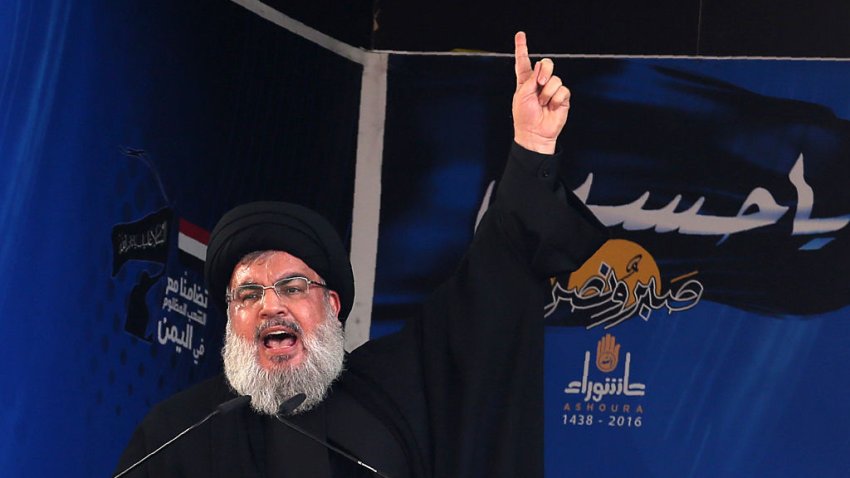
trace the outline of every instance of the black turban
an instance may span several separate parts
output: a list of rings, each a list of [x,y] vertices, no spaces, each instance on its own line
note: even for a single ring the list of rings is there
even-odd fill
[[[281,202],[255,202],[238,206],[225,214],[213,229],[207,249],[205,268],[205,278],[214,302],[223,312],[227,308],[225,296],[234,268],[242,257],[254,251],[277,250],[286,252],[302,260],[325,280],[329,288],[339,294],[341,305],[339,320],[344,321],[351,310],[354,296],[354,280],[348,254],[337,232],[327,220],[314,211],[299,205]]]

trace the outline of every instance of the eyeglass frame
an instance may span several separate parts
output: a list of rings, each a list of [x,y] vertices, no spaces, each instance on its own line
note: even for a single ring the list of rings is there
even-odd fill
[[[234,302],[233,292],[242,287],[248,287],[255,288],[258,290],[262,290],[262,297],[255,303],[260,303],[264,301],[266,290],[270,289],[274,290],[275,294],[279,300],[284,300],[287,298],[281,296],[277,289],[277,285],[283,282],[287,282],[298,279],[303,280],[307,283],[307,293],[312,285],[323,289],[330,290],[327,284],[317,281],[312,280],[304,276],[298,276],[296,275],[279,279],[269,286],[265,286],[260,284],[244,284],[228,290],[225,295],[225,301],[229,305]],[[239,306],[242,304],[237,304],[235,305]]]

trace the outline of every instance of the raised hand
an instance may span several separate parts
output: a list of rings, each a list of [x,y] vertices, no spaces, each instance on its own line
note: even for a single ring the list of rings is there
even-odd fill
[[[554,154],[557,138],[567,121],[569,109],[570,92],[558,76],[553,76],[554,64],[548,57],[534,64],[533,69],[529,58],[525,32],[518,32],[515,36],[515,69],[517,85],[512,104],[512,110],[514,125],[514,140],[526,149],[547,154]]]

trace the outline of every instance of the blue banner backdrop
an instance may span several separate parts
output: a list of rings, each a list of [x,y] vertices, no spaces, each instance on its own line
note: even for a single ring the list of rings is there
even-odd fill
[[[571,116],[561,144],[566,156],[561,178],[610,228],[614,238],[577,272],[554,281],[551,302],[544,307],[547,323],[545,362],[546,476],[610,477],[619,474],[648,477],[846,476],[850,469],[850,412],[844,405],[850,396],[848,358],[850,287],[850,190],[844,184],[850,175],[850,103],[844,84],[850,76],[850,62],[817,61],[596,58],[556,60],[556,69],[573,91]],[[375,304],[378,319],[407,315],[465,250],[488,187],[497,179],[511,136],[508,112],[513,84],[511,60],[503,58],[394,57],[390,64],[382,210]]]
[[[562,179],[612,228],[615,239],[579,271],[554,283],[548,314],[545,403],[547,476],[609,476],[622,471],[634,476],[845,476],[850,469],[847,354],[849,282],[847,158],[850,105],[843,87],[850,72],[848,63],[823,61],[572,59],[557,62],[574,94],[572,114],[562,145],[568,158]],[[3,160],[0,261],[0,305],[8,317],[3,323],[2,374],[8,383],[0,397],[0,472],[5,476],[104,476],[111,470],[133,427],[152,404],[219,369],[217,350],[223,325],[200,282],[198,257],[216,217],[234,204],[255,199],[297,200],[322,210],[346,236],[349,225],[361,68],[300,40],[228,2],[10,2],[0,3],[0,92],[0,156]],[[468,242],[487,188],[498,176],[510,139],[511,60],[504,58],[392,57],[390,62],[382,211],[375,304],[376,318],[404,318],[458,260]]]
[[[210,303],[199,272],[208,232],[222,212],[243,201],[266,199],[297,201],[322,210],[346,237],[350,226],[361,67],[296,37],[230,2],[110,1],[0,2],[0,141],[1,180],[0,307],[6,316],[0,328],[4,341],[0,369],[6,383],[0,396],[0,476],[108,476],[137,423],[153,404],[196,381],[218,372],[223,320]]]

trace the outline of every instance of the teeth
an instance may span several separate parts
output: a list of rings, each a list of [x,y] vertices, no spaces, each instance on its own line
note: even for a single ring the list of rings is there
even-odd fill
[[[297,336],[294,334],[285,330],[278,330],[267,333],[262,339],[264,346],[272,349],[289,347],[294,346],[297,340]]]
[[[282,337],[291,336],[292,334],[283,331],[279,331],[277,332],[273,332],[268,334],[267,337]]]

